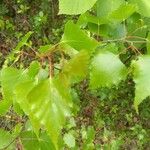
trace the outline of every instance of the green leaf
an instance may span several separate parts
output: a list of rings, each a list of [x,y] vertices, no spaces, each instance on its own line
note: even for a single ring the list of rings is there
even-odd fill
[[[130,0],[131,3],[136,4],[138,9],[137,12],[138,12],[145,17],[150,17],[150,10],[149,12],[150,8],[150,4],[149,0]]]
[[[41,132],[40,139],[40,150],[55,150],[55,148],[49,136],[44,132],[42,134]]]
[[[97,3],[97,16],[100,17],[106,17],[114,11],[118,9],[120,5],[124,4],[126,2],[123,0],[98,0]]]
[[[55,146],[57,147],[57,141],[60,130],[64,121],[65,117],[68,113],[68,110],[64,103],[66,103],[62,96],[60,94],[55,87],[55,85],[52,80],[45,80],[38,85],[29,93],[28,98],[31,110],[33,116],[30,116],[36,119],[33,119],[37,121],[36,124],[44,125],[47,129],[50,136]]]
[[[40,133],[40,135],[38,139],[36,135],[32,130],[30,131],[23,131],[20,136],[21,142],[22,143],[25,150],[32,150],[30,149],[35,150],[55,150],[55,148],[51,141],[51,140],[48,135],[44,132]]]
[[[86,128],[87,132],[86,130],[85,135],[84,134],[84,132],[82,136],[84,136],[86,137],[83,137],[84,139],[83,149],[88,149],[86,150],[91,149],[95,148],[94,147],[93,142],[95,138],[95,132],[94,128],[89,126],[87,130]],[[83,129],[83,131],[84,131],[84,130]]]
[[[68,80],[70,79],[72,82],[81,80],[82,79],[85,77],[86,77],[88,70],[88,66],[90,57],[89,53],[85,51],[82,51],[77,54],[65,64],[62,70],[62,74],[66,75]]]
[[[23,144],[23,148],[26,150],[32,150],[30,149],[34,150],[38,150],[40,146],[39,141],[34,132],[32,131],[25,131],[23,132],[22,132],[20,136],[21,142]]]
[[[0,149],[3,149],[11,143],[13,139],[13,137],[9,132],[2,129],[0,129]]]
[[[8,110],[12,104],[12,102],[11,101],[1,100],[0,101],[0,116],[5,114]]]
[[[143,39],[147,36],[148,30],[148,29],[147,25],[146,25],[144,20],[142,19],[140,14],[136,13],[133,14],[133,15],[129,17],[126,21],[127,26],[126,27],[128,34],[129,35],[135,36],[135,37],[139,37],[143,38]],[[134,46],[139,49],[143,49],[143,45],[145,48],[145,44],[138,42],[140,43],[134,43]],[[133,41],[131,40],[135,41],[134,37],[132,40],[131,38],[130,40]],[[140,40],[143,41],[142,39]]]
[[[4,101],[3,99],[0,103],[1,112],[0,110],[0,114],[2,115],[5,114],[8,110],[8,109],[13,103],[14,108],[17,113],[22,113],[22,109],[21,111],[19,104],[18,106],[18,99],[15,99],[15,89],[18,84],[21,84],[28,81],[32,80],[32,77],[33,79],[36,73],[37,75],[37,70],[38,64],[36,63],[32,63],[28,70],[20,70],[10,67],[2,69],[1,74],[1,79],[2,93]],[[18,89],[21,90],[23,89]]]
[[[35,82],[26,82],[21,84],[17,86],[15,92],[18,102],[27,115],[28,115],[35,132],[38,136],[38,132],[41,127],[45,127],[46,128],[51,139],[56,148],[57,148],[58,138],[61,129],[63,124],[64,124],[65,118],[67,116],[70,114],[69,107],[73,106],[72,105],[71,98],[68,89],[65,88],[62,83],[61,84],[59,80],[55,80],[47,79],[40,82],[40,83],[36,85]]]
[[[125,4],[127,5],[122,5],[116,10],[112,12],[110,16],[109,15],[110,20],[119,21],[124,21],[125,20],[136,11],[136,9],[135,5],[129,4]]]
[[[40,80],[47,79],[49,75],[49,74],[48,70],[41,68],[39,71],[38,75],[37,76],[38,80]]]
[[[21,40],[17,45],[15,49],[15,52],[21,51],[19,50],[25,45],[27,45],[27,41],[33,33],[34,32],[29,31]]]
[[[28,75],[32,78],[36,78],[35,77],[38,73],[40,69],[40,65],[39,62],[35,61],[32,61],[32,62],[29,67],[28,71]]]
[[[150,96],[150,79],[149,74],[150,76],[150,56],[141,56],[137,61],[133,61],[131,67],[132,65],[133,71],[134,76],[133,79],[135,83],[135,95],[134,106],[137,112],[138,112],[138,107],[141,102],[146,98],[149,96]]]
[[[114,24],[110,25],[112,24],[107,24],[99,25],[91,23],[88,23],[89,30],[93,33],[95,33],[95,34],[107,39],[109,38],[110,39],[120,39],[125,37],[127,33],[126,31],[126,27],[125,24],[119,23],[118,21],[118,24]]]
[[[66,14],[73,15],[82,14],[86,12],[87,10],[91,9],[96,2],[98,0],[74,0],[73,2],[70,0],[59,0],[59,14]]]
[[[39,133],[40,125],[37,121],[36,118],[32,117],[35,115],[33,113],[32,115],[31,106],[28,101],[27,97],[30,92],[37,84],[34,80],[30,80],[28,81],[27,81],[23,83],[18,84],[15,89],[14,91],[15,95],[15,97],[14,97],[16,101],[20,106],[26,115],[28,115],[31,123],[33,127],[33,130],[38,137]]]
[[[70,148],[76,147],[75,146],[75,140],[74,136],[70,133],[66,134],[65,134],[63,139],[66,145]]]
[[[82,30],[76,25],[70,21],[65,25],[64,37],[63,38],[64,42],[65,42],[75,49],[80,51],[81,50],[88,50],[90,52],[92,51],[98,46],[98,42],[95,40],[91,38]]]
[[[114,54],[118,54],[119,50],[118,52],[118,45],[115,43],[107,43],[109,44],[104,44],[98,47],[97,48],[98,51],[103,52],[110,52]]]
[[[14,102],[14,106],[16,103],[14,96],[14,93],[15,87],[19,84],[24,82],[30,80],[30,78],[26,73],[25,71],[16,69],[12,67],[10,67],[2,69],[1,74],[1,79],[2,93],[4,101],[3,101],[1,105],[6,109],[8,109]],[[5,112],[4,110],[3,114]]]
[[[12,67],[4,68],[1,71],[1,79],[2,93],[4,101],[3,99],[0,103],[1,112],[0,110],[0,113],[1,115],[7,112],[8,108],[13,104],[14,104],[14,108],[20,112],[22,112],[21,111],[17,103],[19,102],[18,99],[15,99],[15,89],[18,84],[21,84],[28,81],[28,82],[33,80],[35,76],[38,72],[39,68],[39,64],[37,62],[33,62],[30,66],[28,70],[19,70]],[[18,89],[21,90],[23,89]],[[29,87],[28,89],[30,89]]]
[[[80,25],[88,23],[88,22],[93,23],[99,25],[103,24],[107,24],[111,22],[108,20],[108,17],[100,17],[100,18],[96,16],[92,15],[91,14],[87,12],[87,13],[84,14],[79,17],[77,24]]]
[[[44,46],[40,46],[40,48],[38,50],[41,54],[45,54],[50,52],[52,49],[51,50],[52,46],[53,45],[45,45]]]
[[[98,53],[93,59],[91,67],[90,80],[90,84],[91,88],[95,88],[104,87],[111,87],[114,83],[114,85],[118,84],[121,80],[124,80],[127,74],[127,72],[126,68],[120,60],[118,56],[112,53],[108,52],[103,52],[105,53]]]
[[[120,39],[126,37],[127,35],[126,25],[123,23],[124,24],[120,23],[115,26],[114,27],[110,26],[111,28],[108,30],[108,32],[109,30],[108,35],[114,39],[118,39],[116,38]]]
[[[93,142],[95,137],[95,132],[94,128],[89,126],[87,130],[87,141],[86,141],[88,145],[89,142],[89,144]]]
[[[13,95],[13,90],[17,83],[19,82],[20,78],[22,72],[19,70],[12,68],[4,68],[3,70],[2,68],[1,75],[1,79],[2,93],[4,101],[8,101],[6,102],[7,103],[3,102],[3,107],[4,105],[6,109],[6,105],[8,107],[13,103],[13,99],[14,93]]]

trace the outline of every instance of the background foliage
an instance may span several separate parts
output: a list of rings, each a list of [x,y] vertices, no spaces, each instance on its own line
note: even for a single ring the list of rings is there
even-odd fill
[[[150,5],[149,0],[76,0],[73,1],[67,0],[0,0],[0,7],[0,78],[1,91],[0,102],[0,149],[37,150],[54,150],[69,149],[76,150],[80,149],[87,150],[102,149],[106,150],[129,149],[135,149],[148,150],[150,146],[149,144],[150,126],[150,112],[149,108],[150,104],[149,98],[150,94],[150,73],[149,69],[150,63],[150,10]]]

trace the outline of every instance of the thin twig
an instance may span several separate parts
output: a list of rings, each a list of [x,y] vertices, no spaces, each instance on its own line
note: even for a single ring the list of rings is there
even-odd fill
[[[139,39],[147,41],[147,39],[142,37],[136,36],[127,36],[126,39],[131,39],[136,38],[134,39]]]

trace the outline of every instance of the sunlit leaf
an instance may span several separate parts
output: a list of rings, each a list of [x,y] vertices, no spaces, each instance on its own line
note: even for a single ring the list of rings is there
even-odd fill
[[[111,87],[112,85],[116,85],[122,80],[124,80],[127,74],[127,72],[126,68],[122,62],[120,60],[118,56],[114,54],[109,52],[105,52],[103,53],[99,52],[93,59],[91,67],[90,80],[90,84],[91,88],[107,87]]]
[[[36,85],[35,82],[26,82],[17,86],[16,89],[15,94],[16,92],[16,98],[18,102],[21,106],[25,113],[28,115],[35,132],[38,136],[38,130],[42,127],[44,126],[47,130],[50,137],[52,141],[56,147],[57,149],[58,138],[61,128],[64,123],[66,115],[67,117],[70,113],[69,108],[72,104],[70,95],[68,90],[65,89],[62,84],[57,80],[46,79],[46,80],[41,81],[40,83]]]
[[[137,5],[138,11],[140,14],[146,17],[150,17],[150,10],[149,12],[150,8],[150,4],[149,0],[130,0],[130,2]]]
[[[70,0],[59,0],[59,14],[67,14],[71,15],[82,14],[86,12],[87,10],[91,9],[96,2],[98,0],[74,0],[73,2]]]
[[[61,92],[56,88],[55,83],[51,80],[46,80],[44,81],[43,81],[32,90],[31,91],[28,96],[27,98],[29,101],[30,106],[31,110],[33,116],[30,117],[33,117],[37,121],[36,124],[44,125],[48,131],[49,134],[52,140],[57,148],[58,136],[60,134],[60,130],[65,120],[65,116],[69,116],[69,112],[67,108],[67,105],[70,105],[66,102],[69,100],[64,99],[63,95],[61,95]],[[65,89],[60,89],[62,90],[64,90]]]

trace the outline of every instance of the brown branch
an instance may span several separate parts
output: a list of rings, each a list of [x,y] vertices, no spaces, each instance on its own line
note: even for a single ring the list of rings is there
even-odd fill
[[[127,36],[126,40],[127,39],[140,39],[144,41],[147,41],[147,39],[142,37],[136,36]]]
[[[52,53],[49,57],[48,55],[49,68],[49,77],[52,78],[54,77],[54,65],[53,56]]]
[[[20,138],[19,136],[16,140],[16,150],[23,150],[23,146]]]

